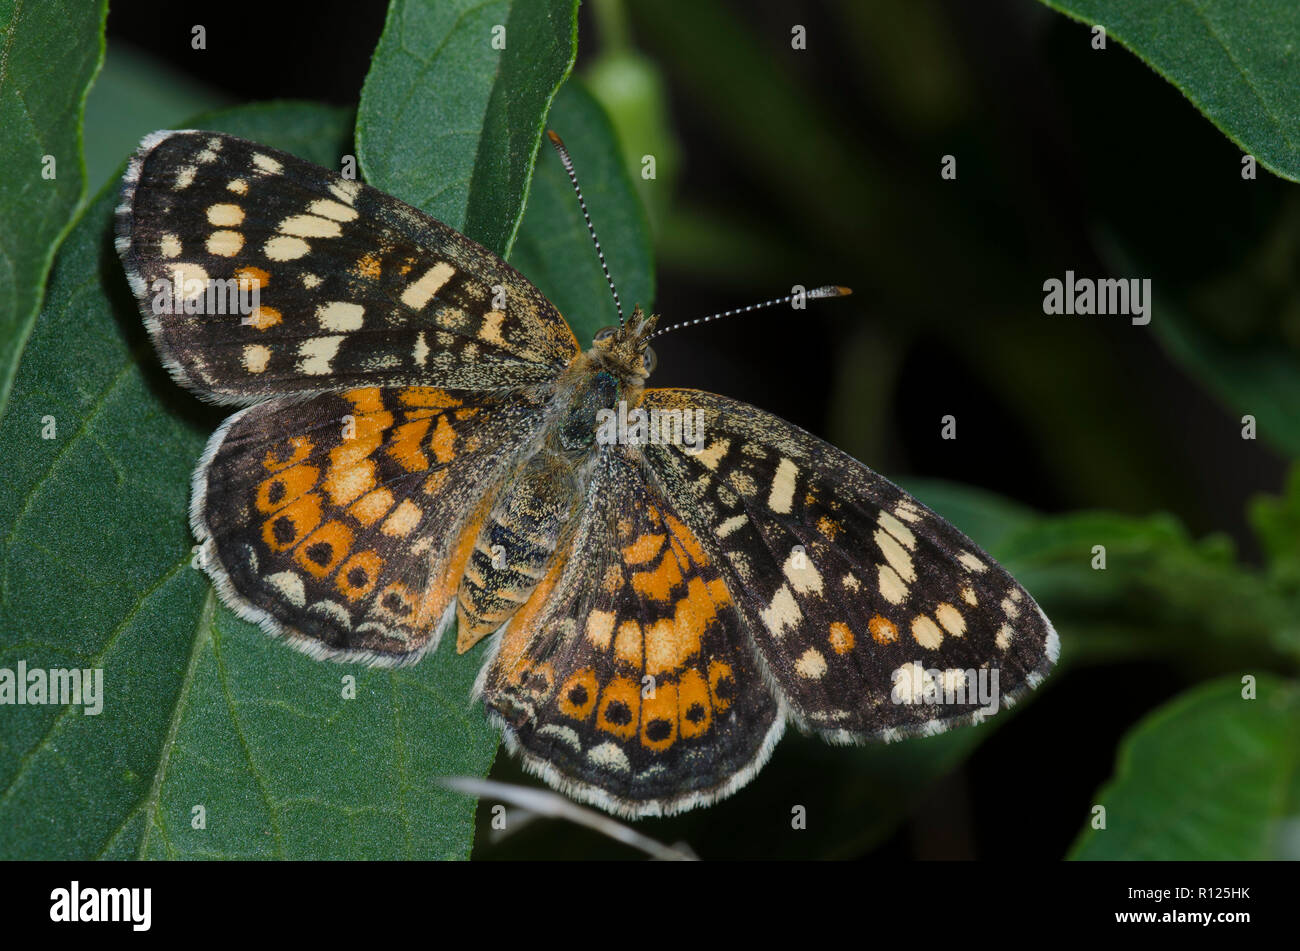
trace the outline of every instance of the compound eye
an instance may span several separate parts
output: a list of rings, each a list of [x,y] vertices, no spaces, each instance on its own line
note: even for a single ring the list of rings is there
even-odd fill
[[[599,330],[593,337],[593,341],[602,341],[607,340],[614,336],[618,331],[618,328],[612,326],[608,326]]]
[[[643,372],[648,375],[653,372],[657,365],[657,357],[653,349],[647,346],[642,356],[643,368]]]

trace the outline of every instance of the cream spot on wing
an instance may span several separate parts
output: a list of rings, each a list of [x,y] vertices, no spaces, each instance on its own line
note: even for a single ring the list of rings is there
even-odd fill
[[[896,572],[889,565],[880,565],[879,570],[879,586],[881,595],[892,604],[900,604],[908,597],[908,588]]]
[[[921,647],[933,650],[939,647],[943,638],[942,630],[927,616],[922,614],[916,616],[911,625],[911,632],[914,639]]]
[[[363,305],[341,301],[331,301],[318,306],[316,310],[316,316],[324,329],[340,333],[355,331],[363,327],[364,309]]]
[[[1024,596],[1022,591],[1016,587],[1010,590],[1010,596],[1012,600],[1018,603],[1022,600]]]
[[[197,264],[177,262],[168,266],[171,274],[171,281],[173,289],[177,291],[182,299],[190,299],[199,297],[205,293],[210,277],[205,269]]]
[[[341,222],[348,222],[358,218],[358,212],[349,206],[327,199],[320,199],[313,202],[308,209],[311,214]]]
[[[339,237],[342,232],[340,224],[335,221],[311,215],[295,215],[286,218],[280,222],[277,230],[283,234],[305,238],[332,238]]]
[[[300,359],[297,365],[298,371],[309,375],[324,375],[331,372],[331,361],[336,354],[344,337],[339,336],[324,336],[308,339],[299,346],[298,352]]]
[[[196,166],[190,165],[179,168],[175,179],[174,188],[179,191],[189,186],[194,180],[197,170]]]
[[[429,269],[417,280],[406,287],[403,291],[400,298],[403,304],[414,310],[422,309],[455,273],[455,269],[445,262],[439,262]]]
[[[594,611],[588,617],[586,625],[586,637],[593,646],[599,649],[607,649],[610,643],[615,619],[614,613],[606,611]]]
[[[882,529],[877,529],[873,537],[891,567],[904,582],[910,583],[916,580],[916,576],[910,556],[892,535]]]
[[[827,664],[823,655],[814,648],[808,648],[796,662],[795,667],[797,673],[802,677],[813,680],[820,679],[825,673],[827,669]]]
[[[219,230],[214,232],[207,238],[205,246],[208,252],[216,256],[232,257],[240,251],[244,242],[244,237],[240,232],[232,230]]]
[[[894,514],[899,518],[905,521],[912,522],[918,521],[922,516],[921,511],[909,500],[905,499],[898,502],[894,508]]]
[[[962,636],[965,631],[965,622],[959,611],[952,605],[948,603],[941,603],[935,610],[935,616],[946,632],[953,636]]]
[[[1019,609],[1014,602],[1008,598],[1004,598],[1001,603],[1001,607],[1005,615],[1009,618],[1014,619],[1019,615]]]
[[[730,447],[730,439],[716,439],[707,448],[697,454],[693,457],[707,468],[711,470],[716,470],[719,463]]]
[[[227,183],[226,188],[233,193],[239,195],[247,195],[248,187],[246,180],[240,178],[236,178],[231,180]]]
[[[734,532],[745,525],[748,521],[748,516],[742,513],[731,517],[718,526],[714,533],[720,538],[726,538]]]
[[[618,746],[611,742],[606,742],[590,750],[587,755],[589,760],[596,766],[609,771],[624,773],[630,771],[630,764],[626,755]]]
[[[240,225],[244,218],[244,211],[240,206],[228,203],[218,203],[207,207],[207,218],[210,224],[219,227],[234,227]]]
[[[264,371],[270,359],[271,351],[267,346],[258,344],[244,346],[243,351],[242,362],[246,370],[251,373],[260,373]]]
[[[999,629],[995,637],[996,646],[1000,649],[1004,650],[1009,647],[1013,639],[1014,631],[1010,625],[1003,624]]]
[[[273,174],[279,174],[283,172],[283,167],[280,162],[268,155],[261,153],[254,153],[252,160],[254,167],[264,173]]]
[[[978,602],[974,589],[970,585],[962,587],[961,592],[961,597],[968,605],[977,606]]]
[[[420,366],[424,366],[429,352],[429,348],[425,340],[423,331],[418,333],[413,351],[413,357],[416,364]]]
[[[266,578],[266,583],[276,591],[287,601],[297,607],[304,607],[306,602],[305,588],[302,577],[293,572],[284,571],[273,574]]]
[[[888,513],[881,511],[877,523],[909,550],[915,550],[916,540],[912,532],[897,519]]]
[[[159,242],[160,252],[164,258],[173,258],[179,256],[182,251],[182,245],[180,239],[173,233],[169,232],[165,232],[161,234]]]
[[[960,563],[968,569],[975,572],[983,572],[988,567],[983,562],[974,555],[968,552],[962,552],[958,559]]]
[[[408,499],[403,499],[381,525],[381,531],[388,536],[404,537],[412,532],[418,525],[423,515],[423,511]]]
[[[788,514],[791,510],[795,487],[795,480],[798,473],[798,467],[788,458],[782,457],[778,465],[772,484],[768,500],[768,506],[772,511],[783,514]]]
[[[264,247],[264,252],[267,258],[273,261],[281,261],[292,260],[302,257],[310,251],[310,247],[307,242],[298,237],[278,236],[267,241]]]
[[[303,286],[308,289],[313,289],[321,284],[321,277],[311,273],[306,272],[302,274],[301,279]]]
[[[823,587],[822,579],[807,553],[792,552],[787,558],[783,566],[783,573],[795,591],[801,594],[811,592],[820,594]]]
[[[903,665],[893,671],[891,675],[891,681],[894,697],[906,703],[920,703],[924,698],[926,691],[927,683],[933,684],[933,677],[922,665],[918,660]]]
[[[536,731],[541,735],[552,736],[569,746],[577,752],[581,752],[582,747],[578,734],[570,727],[554,724],[547,724]]]
[[[353,204],[360,190],[360,183],[355,180],[349,179],[340,179],[330,184],[329,189],[335,196],[349,205]]]
[[[196,161],[206,164],[216,161],[218,157],[216,151],[209,149],[204,149],[195,156]]]
[[[783,584],[774,595],[768,608],[760,612],[760,618],[774,636],[781,637],[784,631],[798,625],[802,620],[802,613],[788,585]]]
[[[851,573],[846,573],[841,580],[845,590],[852,592],[857,592],[861,586],[861,582],[856,576]]]
[[[969,682],[967,671],[960,668],[950,668],[943,671],[940,678],[940,683],[943,693],[946,698],[958,697],[966,702],[970,702],[973,697],[973,685]]]
[[[346,629],[352,628],[353,624],[351,616],[343,605],[333,600],[318,600],[307,606],[307,611],[331,617]]]
[[[625,621],[619,626],[614,638],[613,648],[615,656],[625,663],[632,665],[640,665],[643,660],[644,639],[641,625],[634,621]]]
[[[505,347],[507,345],[501,334],[501,328],[505,315],[503,311],[492,310],[486,313],[483,318],[483,322],[478,332],[477,336],[482,340],[495,345]]]

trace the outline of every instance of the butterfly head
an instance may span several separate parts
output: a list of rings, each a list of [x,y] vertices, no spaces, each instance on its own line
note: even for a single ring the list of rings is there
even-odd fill
[[[590,353],[597,364],[628,383],[642,384],[654,369],[656,364],[655,352],[647,343],[658,319],[658,315],[646,314],[638,307],[627,322],[619,326],[606,327],[596,333]]]

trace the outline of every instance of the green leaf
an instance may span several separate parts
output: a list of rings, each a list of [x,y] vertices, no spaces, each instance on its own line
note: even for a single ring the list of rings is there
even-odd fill
[[[4,412],[20,357],[41,303],[47,271],[85,189],[80,130],[85,95],[103,59],[103,33],[108,0],[63,5],[29,0],[0,0],[0,165],[5,171],[0,190],[0,413]],[[54,160],[53,178],[45,178],[48,156]]]
[[[626,314],[635,303],[650,311],[653,305],[654,273],[652,246],[646,215],[624,165],[610,121],[579,79],[569,79],[555,100],[548,125],[562,137],[571,156],[611,274],[618,287]],[[583,347],[598,329],[617,323],[616,313],[597,253],[591,242],[579,204],[558,156],[549,148],[538,161],[527,209],[510,262],[534,283],[566,317]]]
[[[1104,26],[1109,37],[1129,48],[1184,94],[1223,133],[1273,173],[1300,182],[1300,110],[1295,93],[1300,84],[1300,63],[1293,48],[1300,33],[1300,7],[1291,0],[1232,0],[1170,3],[1165,0],[1041,0],[1044,4],[1086,24]]]
[[[112,178],[145,135],[159,129],[180,128],[194,115],[234,105],[228,96],[209,88],[158,60],[121,43],[107,47],[103,66],[86,100],[83,132],[86,170],[90,191],[95,193]]]
[[[362,93],[356,133],[358,156],[369,183],[421,209],[503,256],[509,252],[524,211],[526,196],[549,105],[571,68],[576,54],[577,0],[393,0]]]
[[[8,706],[0,747],[0,856],[34,858],[233,856],[334,857],[465,857],[472,839],[473,803],[432,784],[434,774],[487,771],[497,739],[466,699],[482,654],[456,658],[451,642],[414,669],[387,671],[316,662],[272,640],[217,605],[205,575],[190,566],[192,541],[186,519],[190,472],[221,413],[202,406],[172,383],[157,363],[112,248],[110,227],[117,186],[114,182],[89,208],[57,257],[48,298],[21,366],[9,412],[0,422],[0,454],[6,461],[6,491],[1,495],[0,668],[103,668],[103,712],[90,717],[74,706]],[[247,136],[335,168],[349,134],[347,114],[317,106],[278,104],[229,111],[196,124]],[[343,699],[343,677],[356,677],[356,699]],[[204,808],[206,829],[192,828],[196,805]],[[56,438],[41,438],[51,416]]]
[[[1253,500],[1249,510],[1250,521],[1268,559],[1270,573],[1284,589],[1300,594],[1300,463],[1291,469],[1284,494],[1280,497],[1261,496]]]
[[[1267,675],[1258,677],[1256,700],[1243,699],[1241,677],[1227,678],[1192,689],[1150,714],[1122,740],[1114,777],[1092,800],[1105,807],[1106,829],[1094,829],[1087,823],[1069,857],[1081,860],[1244,860],[1300,857],[1295,845],[1300,813],[1300,685]]]

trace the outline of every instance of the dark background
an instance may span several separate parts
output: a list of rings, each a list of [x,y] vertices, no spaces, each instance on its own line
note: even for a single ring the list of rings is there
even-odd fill
[[[1071,269],[1081,276],[1151,277],[1157,286],[1156,321],[1164,299],[1185,302],[1192,319],[1238,337],[1296,347],[1300,334],[1255,312],[1205,314],[1195,291],[1211,276],[1249,281],[1248,256],[1275,222],[1286,186],[1261,168],[1258,182],[1240,180],[1240,151],[1170,85],[1118,45],[1093,51],[1089,30],[1029,0],[848,3],[653,3],[631,2],[630,36],[667,83],[668,113],[680,157],[674,194],[656,220],[659,267],[656,309],[670,323],[786,293],[792,283],[851,285],[852,299],[815,305],[796,317],[783,309],[689,329],[658,340],[657,385],[693,385],[749,401],[830,439],[891,478],[932,477],[977,486],[1048,513],[1098,507],[1123,513],[1174,512],[1195,535],[1225,530],[1249,560],[1259,556],[1243,515],[1249,497],[1281,486],[1285,462],[1263,442],[1241,440],[1239,414],[1224,407],[1167,357],[1152,331],[1117,317],[1045,317],[1041,282]],[[870,856],[1059,859],[1081,828],[1095,790],[1112,772],[1115,744],[1130,724],[1187,684],[1180,672],[1153,661],[1072,669],[1034,699],[1031,711],[996,733]],[[128,44],[236,102],[296,97],[354,106],[383,23],[385,4],[358,0],[173,2],[138,0],[113,5],[108,48]],[[478,855],[627,854],[567,827],[559,837],[529,830]],[[725,804],[709,811],[708,843],[746,842],[717,854],[762,855],[763,830]],[[736,23],[763,54],[763,79],[725,73],[729,39],[716,22]],[[795,88],[823,121],[814,137],[762,98],[769,81]],[[793,770],[845,753],[788,734],[769,771]],[[190,28],[239,32],[238,60],[191,51]],[[583,74],[602,54],[602,30],[584,7],[577,72]],[[710,245],[690,223],[704,215],[747,240]],[[705,834],[696,826],[647,823],[644,830],[663,839]],[[756,143],[736,128],[770,110],[773,122]],[[790,24],[807,26],[809,50],[790,50]],[[958,181],[939,179],[940,155],[958,157]],[[939,439],[941,416],[958,416],[958,440]],[[690,47],[688,34],[719,51],[715,64]],[[502,754],[494,776],[519,778]],[[896,39],[921,36],[914,49]]]

